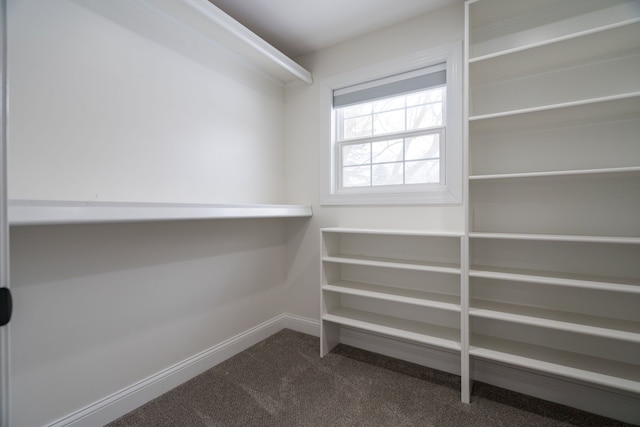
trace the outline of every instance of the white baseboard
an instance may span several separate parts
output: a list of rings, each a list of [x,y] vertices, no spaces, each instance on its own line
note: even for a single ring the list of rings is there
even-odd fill
[[[102,399],[51,424],[51,427],[71,426],[76,427],[87,427],[102,426],[110,422],[233,356],[285,328],[315,336],[320,336],[320,325],[318,320],[284,313],[130,386]],[[541,374],[536,372],[482,360],[473,360],[472,377],[476,380],[630,423],[640,423],[640,397],[573,381]],[[460,356],[456,353],[344,327],[341,332],[341,343],[459,375],[460,369]]]
[[[294,315],[284,313],[214,346],[151,376],[52,423],[51,427],[71,426],[76,427],[87,427],[102,426],[114,420],[222,362],[283,329],[287,328],[319,337],[319,321]]]

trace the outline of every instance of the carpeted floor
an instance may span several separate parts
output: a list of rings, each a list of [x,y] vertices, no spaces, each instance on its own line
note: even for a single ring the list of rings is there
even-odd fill
[[[570,408],[475,382],[470,406],[459,401],[459,377],[350,347],[341,344],[324,358],[319,358],[319,338],[284,329],[278,333],[115,421],[108,427],[139,426],[170,427],[233,426],[457,426],[621,426],[625,424]]]

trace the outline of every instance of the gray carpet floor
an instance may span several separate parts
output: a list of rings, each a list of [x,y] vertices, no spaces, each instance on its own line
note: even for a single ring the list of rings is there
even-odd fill
[[[341,344],[324,358],[319,358],[319,338],[284,329],[263,341],[113,422],[108,427],[141,426],[167,427],[230,426],[529,426],[622,426],[626,424],[553,403],[544,401],[476,382],[473,389],[471,405],[461,404],[459,396],[460,380],[457,376],[353,348]]]

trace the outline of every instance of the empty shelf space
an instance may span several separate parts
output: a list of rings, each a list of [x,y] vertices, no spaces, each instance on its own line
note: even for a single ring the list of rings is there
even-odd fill
[[[407,289],[348,281],[341,281],[325,285],[321,288],[325,291],[361,296],[427,307],[460,312],[460,300],[459,296],[443,294],[419,290]]]
[[[486,278],[500,280],[518,281],[522,282],[561,286],[629,293],[632,294],[640,294],[640,284],[638,280],[619,278],[594,276],[542,271],[536,270],[529,270],[513,268],[502,268],[473,265],[468,273],[470,277]]]
[[[321,259],[325,262],[329,262],[346,264],[371,266],[406,269],[454,274],[460,274],[461,270],[458,264],[442,262],[422,261],[402,259],[396,259],[375,257],[348,255],[341,255],[337,256],[326,256]]]
[[[480,335],[474,335],[471,340],[470,355],[476,357],[521,367],[527,369],[532,369],[580,381],[584,381],[634,393],[640,393],[640,366],[596,357],[518,342]]]
[[[604,3],[565,0],[561,2],[550,2],[546,5],[539,2],[525,6],[515,4],[505,7],[504,3],[481,2],[470,6],[472,18],[470,23],[473,36],[470,41],[470,60],[506,54],[562,41],[571,38],[580,37],[632,22],[639,18],[640,10],[636,1],[619,1]]]
[[[474,78],[487,79],[502,78],[522,71],[526,71],[564,64],[615,52],[622,52],[638,47],[638,41],[640,17],[634,17],[581,31],[501,50],[470,58],[469,62],[473,67]],[[494,76],[489,75],[492,70],[497,72]]]
[[[592,316],[580,314],[498,302],[478,299],[472,299],[470,305],[469,315],[473,316],[526,324],[578,333],[586,334],[633,342],[640,343],[640,323],[615,319]]]
[[[392,337],[408,340],[413,342],[435,346],[452,350],[460,351],[460,332],[456,329],[397,318],[363,311],[344,308],[338,308],[322,316],[322,320],[371,332],[378,333]]]
[[[579,100],[504,111],[485,114],[473,115],[469,117],[470,125],[474,133],[481,133],[489,131],[503,131],[514,129],[530,127],[537,123],[549,125],[562,122],[567,123],[580,120],[588,120],[595,117],[622,116],[639,113],[640,107],[640,90],[627,93]],[[486,123],[476,126],[473,122],[485,121],[494,120],[494,123]]]
[[[208,204],[152,203],[119,202],[46,201],[42,200],[9,200],[8,209],[10,226],[25,225],[68,224],[134,222],[184,220],[211,219],[261,218],[311,217],[312,213],[310,206],[294,205],[262,205]]]

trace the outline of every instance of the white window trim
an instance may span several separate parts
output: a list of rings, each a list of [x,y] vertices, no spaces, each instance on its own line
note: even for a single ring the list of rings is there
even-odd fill
[[[463,71],[462,52],[462,42],[459,41],[406,56],[332,77],[321,82],[326,87],[327,96],[322,99],[332,99],[333,90],[405,72],[414,69],[423,68],[441,63],[446,63],[447,84],[447,95],[446,112],[447,120],[444,159],[445,165],[445,185],[432,185],[429,189],[421,188],[414,191],[408,186],[395,187],[379,187],[376,192],[337,192],[336,152],[335,147],[335,120],[331,103],[326,104],[325,111],[330,118],[326,123],[330,124],[331,144],[323,143],[320,155],[321,179],[320,200],[322,205],[381,205],[458,204],[462,203],[463,174],[463,134],[462,75]]]

